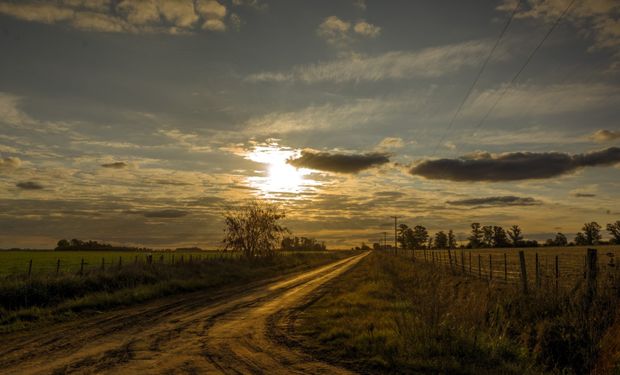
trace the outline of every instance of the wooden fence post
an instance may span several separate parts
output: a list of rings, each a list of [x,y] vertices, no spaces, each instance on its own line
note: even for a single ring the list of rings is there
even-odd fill
[[[469,273],[471,276],[472,272],[472,254],[470,250],[469,252]]]
[[[492,259],[492,254],[489,254],[489,280],[492,281],[493,276]]]
[[[482,279],[481,262],[481,256],[479,253],[478,258],[478,275],[480,279]]]
[[[81,277],[83,275],[84,265],[84,258],[81,258],[80,269],[80,273],[79,273]]]
[[[138,261],[138,256],[136,255],[134,259],[134,265],[137,265]]]
[[[464,254],[463,250],[461,250],[461,270],[463,274],[465,273],[465,269]]]
[[[452,270],[452,255],[450,249],[448,249],[448,257],[450,269]]]
[[[540,288],[541,284],[540,279],[540,270],[538,253],[536,253],[535,256],[535,282],[536,288]]]
[[[32,259],[29,260],[28,276],[29,277],[31,277],[32,269]]]
[[[519,253],[520,266],[521,276],[522,290],[524,294],[527,294],[528,292],[526,264],[525,259],[524,251],[520,250]]]
[[[507,284],[508,279],[507,276],[507,255],[508,254],[504,253],[504,279]]]
[[[59,273],[60,267],[60,259],[57,259],[56,271],[56,275],[60,274]]]
[[[122,265],[122,256],[119,256],[118,264],[118,268],[121,269]]]

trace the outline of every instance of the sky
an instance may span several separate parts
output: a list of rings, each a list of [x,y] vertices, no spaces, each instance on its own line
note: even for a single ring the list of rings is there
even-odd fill
[[[461,241],[466,239],[470,223],[522,227],[526,238],[543,240],[563,231],[571,239],[587,220],[604,225],[620,218],[620,4],[614,0],[485,0],[474,1],[324,0],[70,0],[0,1],[0,247],[52,248],[60,238],[78,238],[159,248],[189,246],[218,248],[223,236],[223,213],[249,199],[268,199],[286,210],[285,224],[295,235],[315,237],[334,249],[375,242],[393,230],[392,214],[408,225],[425,225],[431,232],[453,229]]]

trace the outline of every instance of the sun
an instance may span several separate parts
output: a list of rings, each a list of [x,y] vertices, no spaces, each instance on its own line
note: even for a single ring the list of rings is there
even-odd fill
[[[299,152],[286,147],[282,147],[275,143],[272,143],[265,146],[257,146],[250,152],[246,156],[247,159],[266,165],[265,175],[248,177],[248,181],[252,187],[256,187],[263,193],[267,195],[274,193],[298,193],[308,189],[309,187],[317,184],[317,182],[312,180],[307,177],[312,171],[302,168],[296,168],[286,162],[289,159],[299,156]]]

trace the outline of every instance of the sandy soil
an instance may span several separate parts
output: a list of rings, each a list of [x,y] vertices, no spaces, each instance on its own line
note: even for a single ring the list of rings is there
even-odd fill
[[[92,373],[187,374],[349,374],[346,370],[321,362],[302,352],[293,344],[295,339],[287,336],[291,323],[288,317],[296,315],[291,313],[311,300],[321,286],[346,271],[364,257],[366,253],[332,263],[314,270],[268,282],[263,282],[213,293],[199,292],[159,300],[139,306],[103,313],[89,318],[51,326],[36,331],[0,336],[0,374]]]

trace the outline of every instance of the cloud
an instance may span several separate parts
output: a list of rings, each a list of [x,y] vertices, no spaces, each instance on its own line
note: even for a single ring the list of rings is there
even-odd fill
[[[367,8],[366,1],[364,0],[353,0],[353,5],[363,11],[365,11]]]
[[[359,99],[343,105],[326,104],[319,106],[310,106],[297,111],[287,112],[275,112],[249,120],[245,123],[247,132],[253,136],[257,134],[278,134],[298,132],[311,130],[314,132],[332,130],[336,129],[341,130],[359,128],[365,125],[375,123],[383,123],[402,110],[411,110],[422,107],[423,103],[419,98],[401,98]]]
[[[317,35],[323,39],[329,44],[335,46],[343,46],[350,42],[350,38],[349,31],[351,27],[350,22],[346,22],[335,16],[329,16],[317,27]]]
[[[115,1],[106,0],[92,1],[69,0],[61,1],[44,0],[42,1],[25,1],[13,3],[0,3],[0,13],[25,21],[52,24],[60,23],[81,30],[105,32],[186,34],[200,30],[221,31],[226,30],[227,7],[215,0],[169,0],[165,1],[151,0],[137,0]],[[239,23],[238,15],[232,22]]]
[[[476,41],[462,43],[424,49],[415,52],[393,51],[373,56],[366,56],[353,54],[331,61],[307,65],[296,66],[290,72],[263,72],[250,75],[246,80],[253,82],[273,81],[278,82],[302,82],[308,84],[327,82],[336,83],[370,81],[394,80],[418,78],[435,78],[459,71],[464,68],[478,66],[481,58],[489,49],[488,42]],[[495,58],[501,59],[505,58],[506,52],[498,51]]]
[[[590,193],[578,193],[580,192],[576,193],[575,192],[574,196],[579,198],[583,198],[596,197],[596,194]]]
[[[613,165],[620,162],[620,148],[614,147],[602,150],[581,154],[570,155],[565,153],[551,152],[542,153],[520,152],[499,154],[479,153],[456,159],[425,160],[415,165],[409,170],[410,174],[424,177],[428,179],[436,179],[456,181],[487,181],[491,182],[549,178],[573,172],[585,167]]]
[[[468,206],[501,206],[499,207],[508,206],[526,206],[537,205],[542,202],[530,197],[504,196],[494,196],[492,197],[475,198],[450,201],[446,202],[451,205]]]
[[[113,162],[109,163],[105,163],[100,165],[105,168],[120,169],[124,168],[128,166],[128,164],[124,162]]]
[[[580,112],[602,107],[611,103],[620,105],[620,90],[617,85],[601,83],[590,84],[578,83],[570,83],[568,84],[540,85],[526,84],[511,86],[510,90],[497,107],[492,116],[496,118],[509,118],[516,117]],[[472,100],[463,112],[464,116],[473,117],[477,119],[489,109],[505,89],[504,85],[499,87],[482,91],[472,96]],[[527,111],[522,110],[527,107]]]
[[[389,163],[389,155],[384,153],[348,154],[342,154],[323,152],[318,152],[310,150],[304,150],[298,158],[287,160],[288,163],[298,168],[305,168],[331,172],[340,173],[357,173],[363,170],[384,164]]]
[[[21,164],[21,160],[17,157],[3,157],[5,158],[0,158],[0,171],[5,171],[19,168]]]
[[[596,0],[592,1],[576,1],[565,16],[566,20],[574,25],[585,36],[592,39],[594,43],[590,50],[610,49],[616,53],[616,58],[620,60],[620,20],[620,3],[616,0]],[[528,0],[517,14],[516,18],[524,18],[539,19],[545,22],[551,22],[558,18],[569,4],[570,0]],[[496,8],[501,11],[511,12],[515,5],[517,0],[505,0]]]
[[[44,188],[42,185],[36,182],[31,181],[27,181],[25,182],[20,182],[16,184],[16,188],[17,187],[24,190],[40,190]]]
[[[385,138],[379,142],[375,148],[378,150],[385,150],[396,149],[404,147],[405,144],[402,138],[396,137],[387,137]]]
[[[374,38],[379,36],[381,31],[381,27],[367,23],[368,22],[361,20],[363,21],[358,21],[353,28],[353,31],[356,33],[366,37]]]
[[[589,138],[597,142],[606,142],[615,140],[620,139],[620,131],[616,131],[604,130],[600,129],[602,130],[598,130],[592,134]]]
[[[379,36],[381,31],[380,27],[369,23],[363,20],[359,20],[353,24],[351,22],[343,20],[335,16],[329,16],[324,19],[317,29],[317,35],[323,39],[329,44],[340,49],[347,49],[352,43],[356,41],[355,35],[368,38],[374,38]]]
[[[188,215],[187,211],[169,209],[167,210],[159,210],[147,211],[143,213],[144,216],[148,218],[178,218],[183,217]]]

